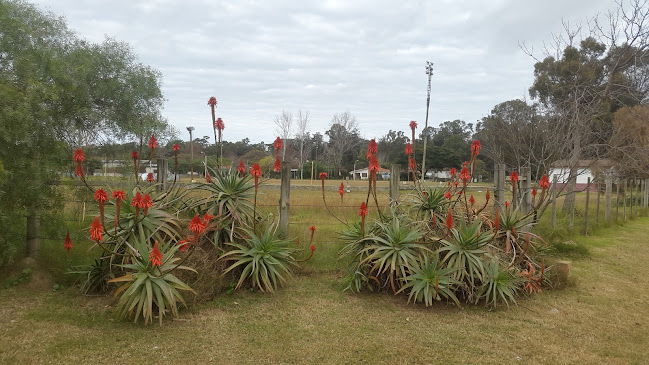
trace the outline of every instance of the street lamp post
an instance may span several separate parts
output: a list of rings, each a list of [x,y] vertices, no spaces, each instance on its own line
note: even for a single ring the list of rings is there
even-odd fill
[[[193,173],[193,140],[192,133],[194,129],[194,127],[190,126],[186,128],[189,132],[190,136],[190,160],[191,178],[191,182],[194,182]]]
[[[424,137],[423,153],[422,164],[422,170],[421,183],[423,189],[425,179],[426,171],[425,166],[427,141],[428,137],[427,133],[429,108],[430,101],[431,85],[431,78],[433,74],[433,63],[428,61],[426,63],[426,73],[428,77],[427,95],[426,112],[425,125],[423,133]]]

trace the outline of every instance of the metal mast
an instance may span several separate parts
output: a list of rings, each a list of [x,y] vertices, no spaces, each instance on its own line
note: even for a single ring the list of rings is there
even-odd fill
[[[429,61],[426,61],[426,73],[428,76],[427,97],[426,110],[426,114],[424,130],[423,134],[424,138],[423,151],[422,166],[422,170],[421,183],[423,188],[426,171],[425,167],[426,155],[426,151],[428,135],[427,126],[428,128],[428,120],[430,100],[431,88],[431,78],[433,74],[433,63]]]

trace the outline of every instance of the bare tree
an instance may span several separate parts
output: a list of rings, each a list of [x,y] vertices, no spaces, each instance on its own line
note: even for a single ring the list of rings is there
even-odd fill
[[[324,133],[330,138],[327,144],[326,155],[330,163],[340,170],[342,166],[345,156],[350,160],[354,159],[353,153],[357,151],[361,144],[361,140],[359,136],[358,122],[355,117],[348,111],[342,113],[336,114],[332,117],[329,130]]]
[[[309,132],[308,132],[310,112],[306,110],[299,109],[297,113],[297,130],[295,136],[295,138],[299,145],[300,172],[300,179],[303,179],[303,169],[305,150],[305,142],[309,140]]]
[[[276,115],[274,123],[275,123],[276,127],[275,131],[280,137],[283,141],[285,146],[282,152],[282,160],[285,160],[286,148],[288,141],[291,136],[292,129],[293,123],[293,114],[285,110],[284,109],[280,115]]]

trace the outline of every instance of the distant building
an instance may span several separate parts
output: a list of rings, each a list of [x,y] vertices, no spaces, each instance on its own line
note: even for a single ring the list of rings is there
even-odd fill
[[[603,159],[601,160],[579,160],[576,167],[576,185],[575,189],[578,191],[585,191],[587,188],[591,191],[597,191],[596,180],[599,176],[599,181],[603,183],[604,178],[603,173],[612,168],[612,161]],[[568,161],[564,160],[558,160],[551,164],[549,169],[548,176],[551,183],[556,175],[557,178],[557,190],[563,190],[568,183],[571,167]],[[592,185],[588,187],[588,181],[589,177]]]
[[[367,180],[369,177],[369,168],[362,168],[364,169],[359,169],[351,171],[348,173],[352,176],[352,180]],[[379,170],[377,174],[377,179],[386,180],[390,179],[390,171],[389,169],[379,168]]]

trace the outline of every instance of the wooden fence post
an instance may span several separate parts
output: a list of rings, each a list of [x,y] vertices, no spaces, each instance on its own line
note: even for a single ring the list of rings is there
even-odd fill
[[[168,167],[166,159],[157,159],[156,178],[157,184],[158,182],[157,189],[158,191],[162,191],[166,190],[167,186],[167,181]]]
[[[587,178],[586,199],[585,207],[584,220],[584,235],[588,235],[587,227],[588,229],[588,223],[589,203],[590,188],[591,182],[591,178],[589,177]]]
[[[611,204],[612,182],[612,175],[610,171],[606,173],[605,182],[606,189],[605,192],[605,220],[606,222],[610,222],[611,218]]]
[[[504,205],[505,199],[504,193],[505,177],[505,164],[495,164],[494,175],[494,209],[500,209],[501,212]]]
[[[596,186],[597,190],[597,195],[596,212],[597,210],[596,217],[596,224],[599,224],[599,217],[600,207],[601,189],[599,175],[597,179],[596,177],[597,182]]]
[[[390,170],[390,205],[394,206],[397,204],[399,197],[399,193],[400,171],[400,164],[392,164]]]
[[[634,198],[634,192],[636,183],[635,179],[633,179],[631,180],[630,189],[630,217],[632,220],[633,216]]]
[[[520,210],[522,214],[528,214],[532,209],[532,199],[531,192],[532,188],[531,175],[531,167],[526,166],[521,168],[521,201]]]
[[[624,182],[623,199],[623,220],[626,221],[626,210],[627,204],[626,200],[627,196],[627,181],[625,178]]]
[[[552,229],[556,229],[556,205],[557,193],[558,175],[555,174],[553,177],[552,190]]]
[[[291,172],[290,165],[285,162],[282,164],[281,175],[281,180],[279,206],[279,226],[280,234],[283,238],[287,238],[289,234],[289,217],[290,195],[290,176]]]

